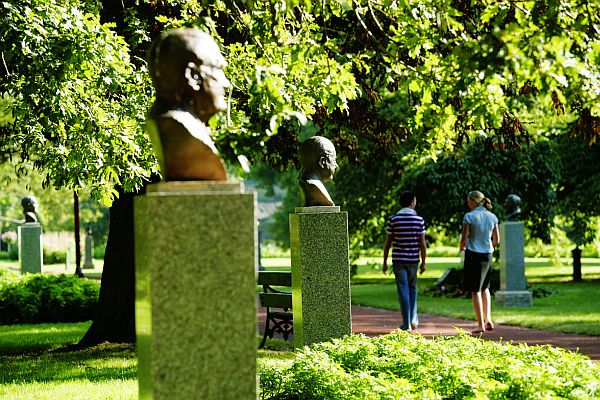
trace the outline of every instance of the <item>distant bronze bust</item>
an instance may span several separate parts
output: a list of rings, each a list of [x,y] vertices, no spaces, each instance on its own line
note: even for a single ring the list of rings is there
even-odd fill
[[[520,206],[521,198],[514,194],[510,194],[506,197],[504,205],[506,209],[506,221],[517,221],[520,219],[521,211]]]
[[[21,203],[23,208],[23,212],[25,217],[25,223],[38,222],[37,213],[38,209],[38,205],[37,200],[34,196],[27,196],[22,198]]]
[[[217,44],[210,35],[197,29],[175,29],[162,34],[151,46],[148,57],[149,70],[156,93],[156,100],[150,112],[146,127],[159,163],[163,180],[227,180],[226,169],[210,136],[210,131],[206,124],[213,115],[226,109],[225,90],[231,86],[223,71],[226,63]]]
[[[333,175],[338,165],[336,161],[336,151],[334,145],[329,139],[319,136],[314,136],[304,141],[301,146],[300,153],[301,169],[298,181],[301,189],[302,201],[302,206],[306,207],[317,206],[332,206],[335,205],[323,183],[334,178]]]

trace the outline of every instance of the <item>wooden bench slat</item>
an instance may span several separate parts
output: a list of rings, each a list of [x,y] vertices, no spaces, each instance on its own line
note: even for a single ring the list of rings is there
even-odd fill
[[[291,272],[287,271],[260,271],[258,275],[258,284],[261,285],[292,287],[291,276]]]
[[[292,298],[291,293],[286,294],[282,293],[259,293],[261,305],[265,307],[285,308],[290,309],[292,308]]]

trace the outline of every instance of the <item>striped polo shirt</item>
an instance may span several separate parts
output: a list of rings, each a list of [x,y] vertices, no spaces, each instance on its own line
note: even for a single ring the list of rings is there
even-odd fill
[[[419,235],[425,234],[426,230],[423,218],[417,215],[416,211],[410,208],[402,208],[400,211],[389,219],[387,227],[387,233],[392,236],[393,249],[392,250],[392,261],[404,263],[418,263],[420,250],[419,241]]]

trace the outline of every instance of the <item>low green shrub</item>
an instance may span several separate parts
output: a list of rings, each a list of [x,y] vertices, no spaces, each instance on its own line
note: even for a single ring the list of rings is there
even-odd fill
[[[93,319],[99,293],[99,284],[93,281],[63,274],[57,275],[30,274],[21,276],[5,273],[0,275],[0,324],[13,324],[55,322],[78,322]]]
[[[580,399],[597,398],[600,394],[600,367],[584,356],[548,346],[514,345],[483,340],[471,336],[463,332],[457,336],[429,339],[402,331],[398,331],[375,338],[368,338],[362,335],[353,335],[300,349],[293,360],[281,360],[264,358],[258,359],[261,399],[299,399],[355,400],[385,399],[544,399],[557,398]]]
[[[104,244],[93,247],[92,256],[95,259],[104,259],[105,251],[105,244]]]
[[[54,264],[65,264],[67,256],[66,255],[66,251],[54,250],[44,249],[43,254],[43,263],[47,265]]]

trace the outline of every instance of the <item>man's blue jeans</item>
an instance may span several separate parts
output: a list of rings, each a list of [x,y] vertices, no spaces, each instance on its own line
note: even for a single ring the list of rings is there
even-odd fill
[[[397,288],[398,298],[400,303],[403,322],[401,326],[401,330],[411,330],[411,325],[418,326],[417,303],[417,275],[418,263],[393,263],[393,267]]]

